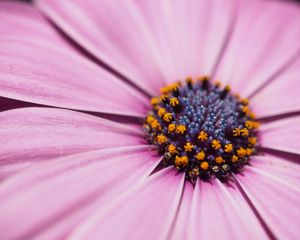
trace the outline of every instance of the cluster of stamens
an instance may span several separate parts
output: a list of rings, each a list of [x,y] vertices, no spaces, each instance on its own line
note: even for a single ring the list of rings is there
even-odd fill
[[[162,96],[151,98],[151,103],[153,108],[148,114],[145,120],[144,128],[148,142],[157,146],[159,153],[163,155],[163,163],[166,167],[172,165],[179,171],[186,173],[186,178],[193,182],[199,177],[207,179],[213,176],[224,179],[228,177],[230,173],[240,171],[243,166],[248,163],[250,155],[255,154],[256,139],[258,123],[250,110],[247,99],[242,99],[237,95],[230,94],[230,87],[221,88],[220,83],[211,83],[207,77],[202,77],[196,80],[189,78],[186,79],[186,83],[176,82],[161,89]]]

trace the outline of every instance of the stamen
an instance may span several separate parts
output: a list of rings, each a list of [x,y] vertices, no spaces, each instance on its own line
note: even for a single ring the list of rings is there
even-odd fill
[[[147,140],[152,144],[156,145],[160,154],[164,155],[163,163],[166,167],[172,165],[180,172],[185,172],[187,179],[194,182],[196,178],[206,179],[214,176],[221,179],[225,179],[233,172],[239,172],[245,164],[247,164],[252,154],[256,152],[257,137],[256,137],[259,124],[255,119],[255,115],[250,109],[248,99],[243,99],[237,94],[233,95],[229,86],[225,86],[222,90],[220,82],[213,84],[209,81],[209,77],[204,76],[195,81],[190,77],[186,79],[185,84],[178,82],[167,86],[160,89],[162,96],[151,98],[151,104],[153,108],[145,119],[144,128]]]

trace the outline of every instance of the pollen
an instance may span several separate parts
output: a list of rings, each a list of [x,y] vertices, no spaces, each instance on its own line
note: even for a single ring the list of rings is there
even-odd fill
[[[216,150],[220,149],[221,147],[220,141],[215,139],[216,140],[213,140],[211,144],[212,148],[214,148]]]
[[[205,155],[204,151],[201,151],[197,153],[196,158],[196,159],[200,161],[204,160],[205,156]]]
[[[176,127],[176,125],[174,124],[169,124],[168,127],[168,132],[170,133],[175,131]]]
[[[163,108],[159,108],[157,114],[158,112],[158,116],[161,117],[166,113],[166,110]]]
[[[178,106],[179,104],[179,103],[178,99],[174,97],[175,98],[171,98],[170,101],[170,105],[174,107]]]
[[[250,137],[249,136],[248,141],[250,145],[255,145],[257,141],[256,137]]]
[[[157,142],[160,144],[162,144],[166,142],[167,141],[167,137],[162,134],[159,134],[157,137]]]
[[[187,166],[189,161],[187,156],[181,156],[183,157],[176,156],[175,160],[175,164],[177,167],[178,168],[186,167]]]
[[[171,143],[168,147],[168,152],[172,154],[173,154],[177,153],[176,146],[175,146],[172,144]]]
[[[242,130],[241,128],[241,135],[244,136],[249,136],[249,132],[247,128],[243,128]]]
[[[206,162],[202,162],[200,165],[201,169],[206,170],[210,167],[209,166],[208,162],[204,161]]]
[[[242,112],[246,114],[247,116],[249,113],[249,107],[248,106],[244,106],[243,108],[242,106]]]
[[[243,168],[251,159],[252,155],[257,153],[257,147],[259,140],[257,136],[259,125],[251,108],[251,104],[249,99],[243,98],[229,86],[222,87],[220,82],[213,83],[208,76],[201,76],[194,79],[188,76],[184,82],[175,82],[160,89],[162,95],[151,98],[151,103],[152,107],[145,118],[143,125],[146,140],[151,144],[156,146],[158,153],[162,155],[162,166],[166,167],[172,166],[179,172],[185,174],[185,179],[193,183],[197,178],[204,179],[215,177],[221,180],[231,177],[233,173],[239,173]]]
[[[220,156],[219,156],[215,158],[215,162],[219,164],[220,164],[224,162],[225,162],[223,158]]]
[[[233,155],[231,159],[232,162],[234,163],[238,162],[238,157],[235,155]]]
[[[241,147],[237,150],[237,155],[240,157],[244,157],[247,153],[246,149],[245,149]]]
[[[231,144],[226,144],[225,147],[224,151],[228,153],[232,152],[233,148],[233,145]]]
[[[201,141],[206,141],[208,138],[208,134],[206,132],[202,131],[201,131],[198,136],[198,139]]]
[[[150,124],[155,120],[156,120],[152,115],[148,115],[146,121],[149,125]]]
[[[241,132],[241,130],[242,129],[236,128],[234,129],[233,130],[233,136],[240,136]]]
[[[154,97],[151,99],[151,103],[153,106],[158,104],[160,101],[160,99],[156,97]]]
[[[154,119],[151,123],[151,127],[154,129],[159,129],[160,125],[161,124],[157,121],[159,120]]]
[[[164,121],[169,122],[172,120],[172,114],[170,113],[165,113],[163,117]]]
[[[184,146],[184,150],[187,152],[191,152],[192,151],[194,146],[189,142],[187,142]]]
[[[184,134],[186,130],[186,126],[184,125],[178,125],[176,129],[176,133],[183,134]]]
[[[246,128],[251,129],[253,128],[253,124],[252,121],[246,121],[245,124]]]

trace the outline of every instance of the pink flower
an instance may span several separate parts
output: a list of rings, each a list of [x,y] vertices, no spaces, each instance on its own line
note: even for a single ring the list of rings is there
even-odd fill
[[[288,2],[252,0],[189,0],[144,1],[78,0],[36,0],[38,10],[32,6],[12,1],[0,1],[0,83],[1,109],[0,118],[0,239],[219,239],[298,239],[300,195],[300,140],[300,97],[299,71],[300,67],[300,6]],[[145,140],[142,122],[150,109],[148,97],[158,95],[161,87],[189,76],[208,75],[230,86],[234,92],[250,99],[250,105],[261,124],[258,135],[257,155],[253,155],[241,173],[232,173],[233,180],[229,184],[211,176],[210,182],[197,178],[195,186],[185,179],[185,175],[169,167],[157,170],[162,159]],[[193,151],[193,145],[188,143],[186,151]],[[182,134],[190,129],[181,128]],[[204,132],[200,138],[207,139]],[[220,143],[214,142],[216,150]]]

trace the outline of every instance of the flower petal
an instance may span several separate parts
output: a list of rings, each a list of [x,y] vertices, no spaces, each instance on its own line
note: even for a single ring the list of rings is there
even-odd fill
[[[88,214],[101,210],[105,203],[115,198],[125,191],[131,186],[146,178],[155,165],[158,164],[158,157],[149,152],[148,146],[142,146],[138,147],[125,147],[117,149],[103,150],[82,153],[58,159],[57,161],[44,163],[29,169],[9,179],[0,185],[0,230],[1,238],[6,239],[65,239],[66,235]]]
[[[6,36],[0,38],[0,96],[41,104],[73,109],[126,115],[142,117],[145,110],[145,106],[148,102],[147,98],[143,96],[136,90],[121,81],[78,54],[65,48],[59,48],[59,46],[52,46],[46,42],[33,42],[30,40]]]
[[[210,183],[201,181],[196,184],[194,195],[192,203],[190,217],[187,231],[188,235],[185,239],[240,239],[242,235],[244,239],[251,239],[255,238],[260,239],[269,239],[258,221],[256,217],[246,203],[246,202],[236,186],[227,186],[223,184],[218,180],[214,180]]]
[[[238,181],[255,208],[264,220],[267,225],[275,235],[276,239],[297,239],[299,234],[298,222],[300,221],[300,213],[296,210],[299,208],[300,200],[299,182],[297,185],[288,182],[274,175],[270,171],[269,173],[254,167],[245,167],[245,174],[236,176]]]
[[[92,0],[61,1],[57,0],[48,1],[42,0],[36,0],[37,6],[65,32],[95,56],[128,78],[138,86],[152,95],[167,81],[174,81],[187,76],[211,71],[221,50],[224,41],[230,29],[237,4],[235,0],[225,1],[219,1],[191,0],[187,5],[185,0],[167,1],[119,1],[117,5],[113,1],[101,0],[96,3]]]
[[[258,118],[262,118],[282,114],[295,112],[300,111],[300,100],[299,96],[300,88],[300,84],[298,84],[300,72],[300,57],[299,60],[294,64],[285,72],[281,75],[264,89],[256,94],[251,99],[251,104]]]
[[[191,202],[193,198],[193,191],[194,193],[193,185],[189,183],[185,183],[184,190],[177,216],[174,225],[170,231],[171,235],[170,234],[170,239],[186,239],[188,229],[187,227],[190,214]]]
[[[163,170],[156,174],[150,176],[145,182],[134,188],[128,190],[128,192],[102,206],[98,211],[84,222],[80,224],[79,228],[75,229],[70,239],[74,240],[81,239],[97,239],[97,236],[102,236],[102,238],[115,239],[145,239],[145,235],[147,239],[166,239],[169,231],[175,219],[177,209],[179,205],[183,190],[184,178],[184,174],[180,174],[176,175],[173,168],[169,168]]]
[[[294,184],[299,184],[300,180],[300,168],[299,164],[291,162],[281,157],[280,157],[273,155],[267,154],[263,154],[265,155],[260,155],[254,156],[251,160],[251,166],[269,173],[281,179]]]
[[[296,117],[291,117],[274,121],[267,123],[262,124],[261,129],[260,142],[263,147],[276,150],[293,153],[296,154],[300,154],[300,140],[299,142],[300,130],[299,126],[300,124],[300,116],[294,116]]]
[[[123,146],[136,145],[145,144],[142,135],[142,130],[138,130],[134,127],[127,127],[122,124],[118,124],[111,121],[85,114],[71,111],[47,108],[25,108],[23,109],[13,110],[0,113],[0,179],[24,167],[61,156],[69,155],[78,152]]]
[[[56,45],[62,47],[70,47],[67,43],[55,30],[36,8],[34,8],[30,5],[20,1],[16,1],[2,0],[0,3],[0,27],[1,37],[7,36],[16,37],[23,39],[29,39],[36,42],[41,41],[45,41]]]
[[[266,1],[256,0],[250,1],[246,0],[242,0],[238,18],[233,35],[217,72],[216,77],[222,81],[231,85],[233,89],[238,91],[242,96],[247,97],[251,96],[273,79],[283,71],[293,62],[300,49],[300,43],[298,40],[300,37],[300,29],[299,25],[300,17],[300,9],[297,4],[285,1]]]

